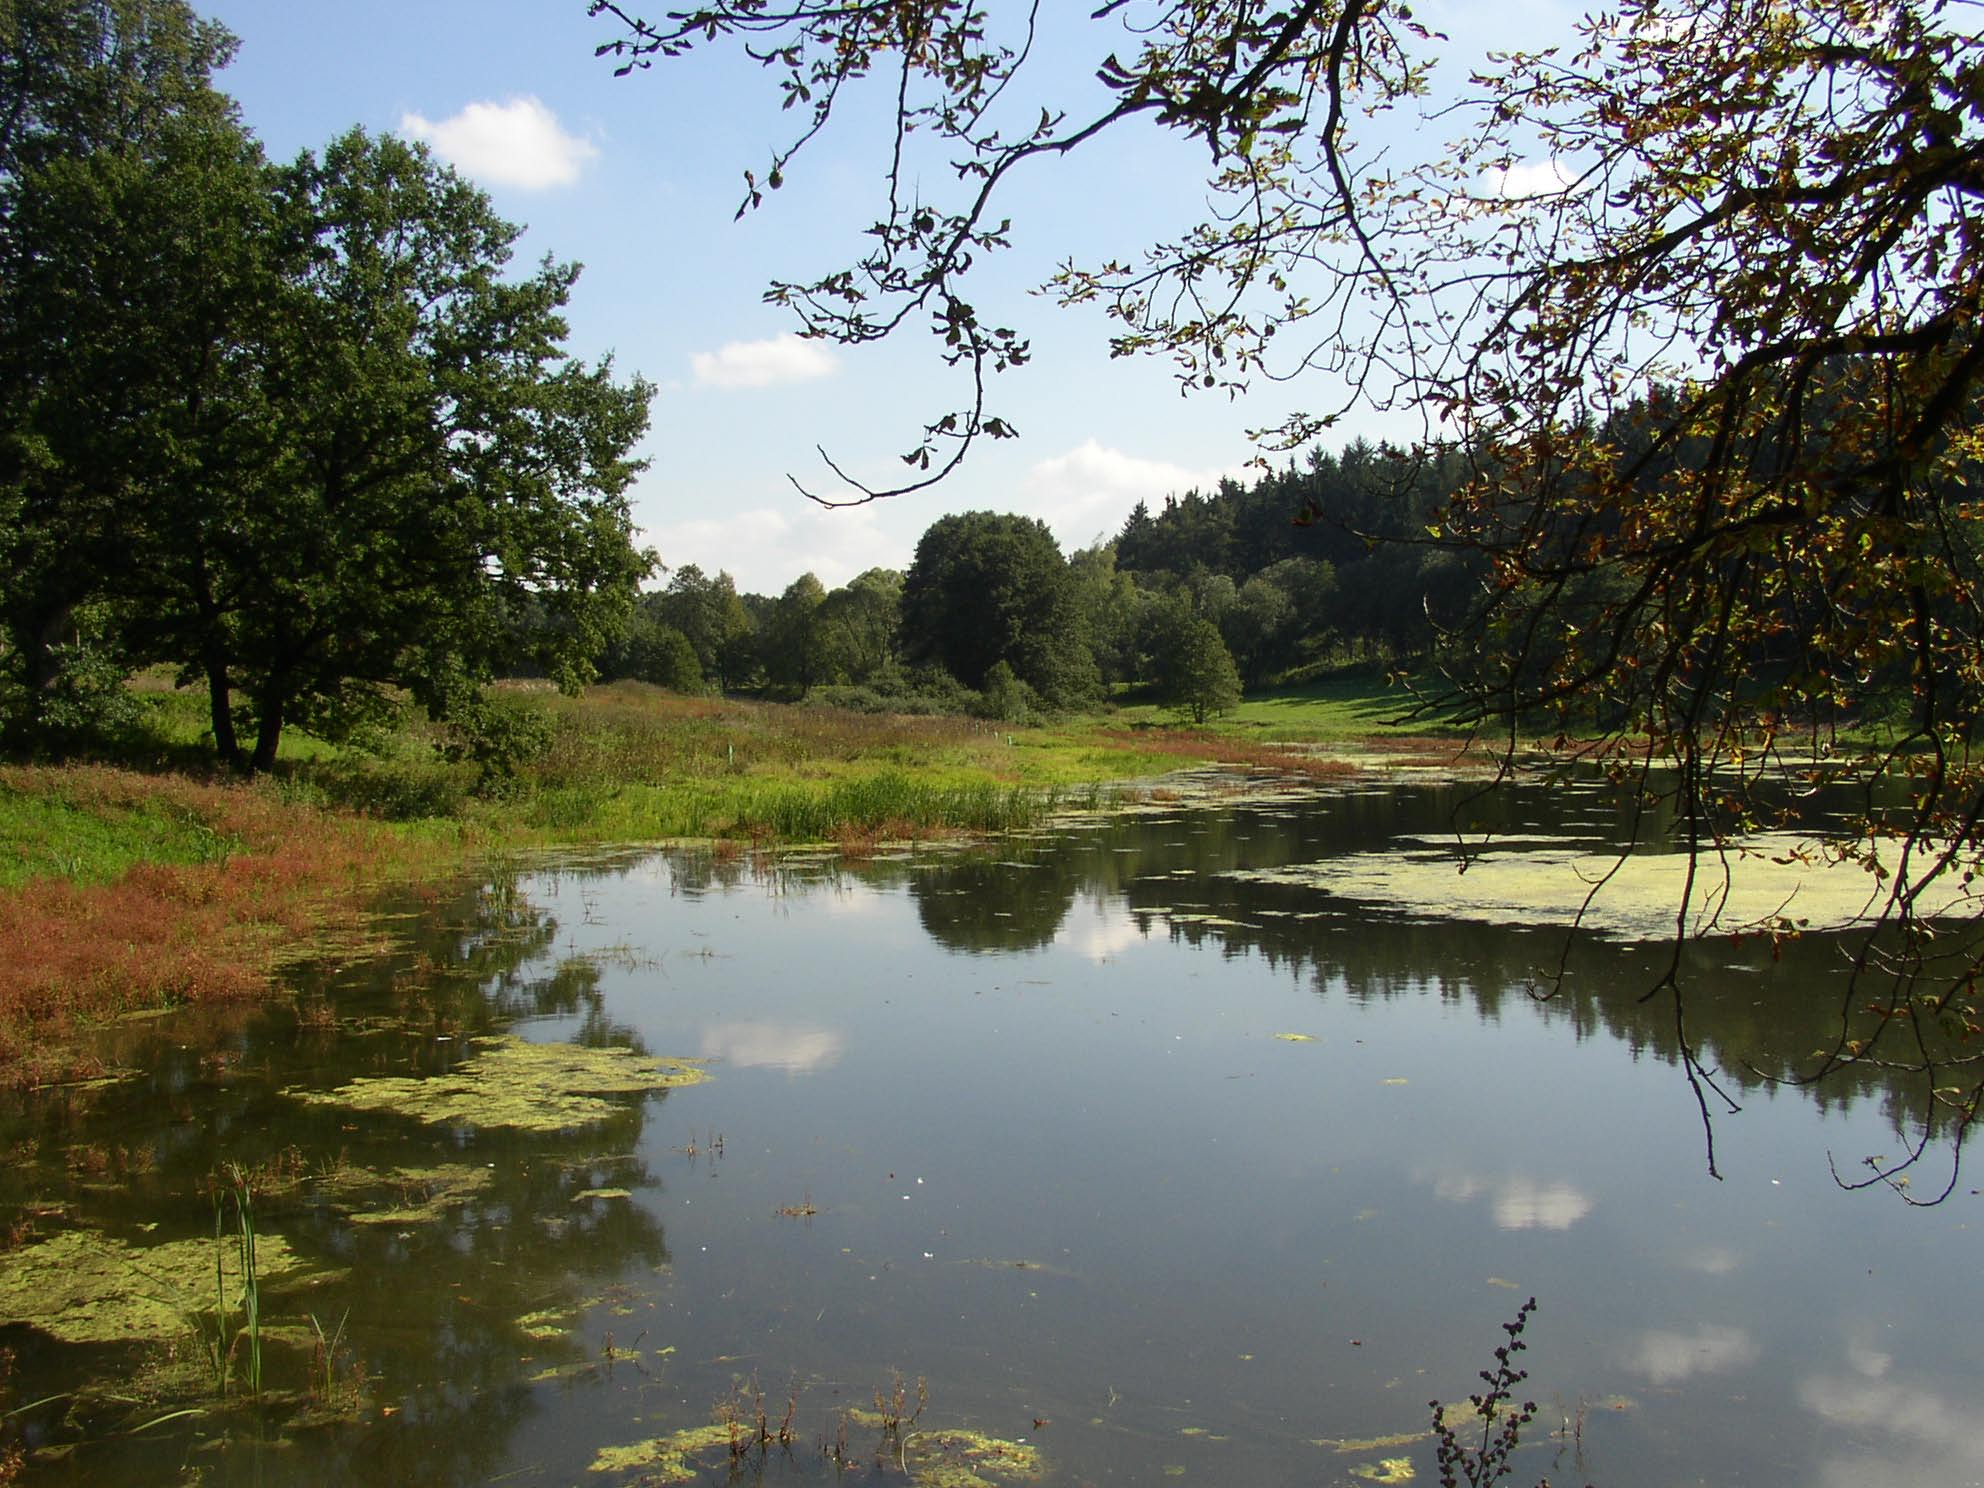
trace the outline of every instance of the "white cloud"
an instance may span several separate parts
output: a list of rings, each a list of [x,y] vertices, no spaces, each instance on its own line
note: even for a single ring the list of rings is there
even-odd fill
[[[1056,934],[1054,943],[1098,964],[1104,963],[1149,937],[1121,902],[1093,900],[1069,914]]]
[[[536,190],[575,183],[585,162],[597,156],[599,150],[589,141],[565,132],[554,113],[535,96],[521,96],[503,103],[473,102],[449,118],[433,122],[418,113],[404,113],[399,127],[403,134],[429,143],[440,157],[479,182]]]
[[[1828,1445],[1813,1481],[1825,1488],[1906,1488],[1925,1483],[1975,1483],[1984,1477],[1984,1441],[1977,1432],[1978,1400],[1945,1395],[1946,1381],[1917,1374],[1908,1378],[1887,1379],[1870,1373],[1858,1360],[1852,1375],[1814,1375],[1799,1382],[1798,1401],[1831,1428],[1820,1436]]]
[[[730,571],[740,591],[776,595],[805,572],[812,572],[831,590],[870,568],[906,568],[915,539],[913,531],[906,538],[892,530],[899,514],[870,507],[829,510],[807,504],[795,494],[779,506],[744,507],[722,516],[650,523],[640,539],[657,548],[665,564],[695,564],[712,574],[721,569]]]
[[[713,352],[695,353],[691,363],[698,382],[726,389],[753,388],[812,380],[832,374],[838,362],[822,344],[787,333],[767,340],[730,342]]]
[[[1720,1247],[1711,1246],[1680,1256],[1679,1265],[1711,1275],[1727,1275],[1736,1272],[1742,1261],[1736,1252]]]
[[[1538,1183],[1524,1178],[1513,1178],[1496,1195],[1494,1213],[1498,1227],[1510,1230],[1531,1229],[1566,1230],[1592,1210],[1592,1199],[1563,1182]]]
[[[1467,1174],[1447,1174],[1436,1179],[1433,1186],[1435,1196],[1444,1201],[1458,1203],[1469,1202],[1486,1191],[1488,1186],[1484,1180]]]
[[[1495,1224],[1505,1230],[1543,1229],[1560,1231],[1568,1229],[1591,1212],[1593,1199],[1563,1181],[1540,1181],[1517,1175],[1497,1180],[1461,1173],[1450,1173],[1436,1178],[1432,1186],[1436,1197],[1446,1202],[1466,1203],[1485,1196],[1491,1199]]]
[[[1759,1347],[1747,1331],[1726,1325],[1704,1324],[1688,1334],[1653,1329],[1642,1335],[1630,1364],[1656,1386],[1673,1384],[1697,1374],[1725,1372],[1753,1365],[1760,1355]]]
[[[701,1057],[718,1059],[739,1067],[770,1067],[796,1074],[821,1070],[837,1064],[845,1048],[845,1035],[833,1030],[797,1024],[742,1022],[712,1026],[703,1033]]]
[[[1244,477],[1243,470],[1193,469],[1165,461],[1136,456],[1104,445],[1092,437],[1072,449],[1033,464],[1023,484],[1021,512],[1045,521],[1065,547],[1080,547],[1092,541],[1098,533],[1113,535],[1139,499],[1154,504],[1166,497],[1193,489],[1210,492],[1224,476]]]
[[[1561,193],[1576,179],[1569,169],[1555,157],[1539,162],[1519,162],[1504,169],[1491,170],[1483,175],[1481,184],[1484,195],[1511,201],[1529,200]]]

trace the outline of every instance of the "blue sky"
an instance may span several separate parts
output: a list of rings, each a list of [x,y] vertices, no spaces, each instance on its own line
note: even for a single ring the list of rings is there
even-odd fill
[[[1021,429],[1021,439],[980,446],[964,469],[933,491],[850,510],[822,511],[792,489],[788,474],[830,491],[816,443],[865,480],[896,482],[923,422],[961,397],[923,333],[859,351],[790,341],[791,315],[760,303],[768,279],[806,279],[854,259],[883,198],[880,116],[857,109],[846,127],[821,138],[763,209],[733,223],[745,168],[758,169],[791,126],[765,73],[729,55],[694,56],[619,80],[592,49],[617,33],[575,0],[357,0],[326,7],[285,0],[193,0],[240,37],[240,56],[219,78],[272,155],[285,158],[354,126],[419,136],[487,190],[504,216],[529,226],[519,256],[577,259],[586,266],[569,311],[573,350],[589,359],[607,353],[660,386],[644,451],[653,464],[634,489],[634,516],[666,564],[730,570],[742,589],[774,593],[809,569],[831,588],[870,566],[906,567],[920,531],[945,512],[986,507],[1044,518],[1068,549],[1114,534],[1131,505],[1241,470],[1254,452],[1245,430],[1271,423],[1323,390],[1273,387],[1234,403],[1215,394],[1183,399],[1163,362],[1110,360],[1100,311],[1064,311],[1029,293],[1066,255],[1126,254],[1203,208],[1204,154],[1145,130],[1022,183],[1008,203],[1017,243],[980,285],[980,314],[1032,334],[1033,363],[998,380],[991,404]],[[1088,87],[1084,68],[1052,74],[1052,46],[1042,83]],[[1331,442],[1385,430],[1373,422],[1339,428]],[[1093,7],[1049,0],[1069,24]]]

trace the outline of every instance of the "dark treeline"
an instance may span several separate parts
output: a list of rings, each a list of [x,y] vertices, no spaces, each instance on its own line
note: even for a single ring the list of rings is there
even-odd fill
[[[1464,475],[1458,457],[1417,458],[1360,441],[1259,477],[1135,506],[1113,540],[1064,555],[1041,521],[986,511],[944,516],[923,533],[906,573],[876,568],[831,591],[807,573],[776,596],[739,593],[729,575],[686,564],[642,599],[625,635],[599,658],[600,672],[681,689],[753,689],[792,699],[818,694],[844,705],[907,711],[976,711],[1015,720],[1035,709],[1080,707],[1127,686],[1202,720],[1255,689],[1349,660],[1413,667],[1430,661],[1468,611],[1484,565],[1426,537]]]

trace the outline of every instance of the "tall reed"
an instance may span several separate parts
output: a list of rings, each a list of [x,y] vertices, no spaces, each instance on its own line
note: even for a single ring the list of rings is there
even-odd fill
[[[213,1188],[215,1277],[216,1283],[212,1335],[201,1325],[200,1332],[217,1393],[226,1394],[234,1378],[237,1355],[247,1346],[243,1381],[249,1393],[259,1398],[262,1388],[262,1332],[252,1187],[240,1167],[229,1163],[224,1177],[217,1171]],[[238,1293],[230,1299],[226,1273],[227,1254],[232,1248],[241,1277]],[[230,1241],[225,1229],[231,1207],[236,1230]],[[237,1310],[242,1318],[238,1327],[233,1323]]]

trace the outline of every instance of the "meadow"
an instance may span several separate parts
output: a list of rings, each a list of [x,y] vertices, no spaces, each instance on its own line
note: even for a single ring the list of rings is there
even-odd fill
[[[390,890],[442,883],[488,862],[560,847],[714,839],[749,847],[810,842],[859,853],[879,843],[1020,829],[1067,805],[1095,805],[1128,783],[1193,764],[1220,762],[1331,774],[1355,767],[1341,757],[1382,731],[1398,700],[1375,678],[1343,680],[1250,702],[1219,727],[1176,728],[1158,708],[1135,705],[1021,727],[964,717],[905,717],[739,699],[680,696],[632,682],[596,688],[574,699],[525,683],[499,688],[472,734],[409,716],[337,744],[292,729],[276,771],[237,781],[213,764],[199,697],[141,677],[142,721],[96,762],[0,765],[0,1012],[0,1079],[22,1084],[95,1075],[87,1034],[105,1023],[193,1003],[255,998],[274,986],[283,965],[363,942],[367,910]],[[1335,747],[1283,749],[1281,739]]]

